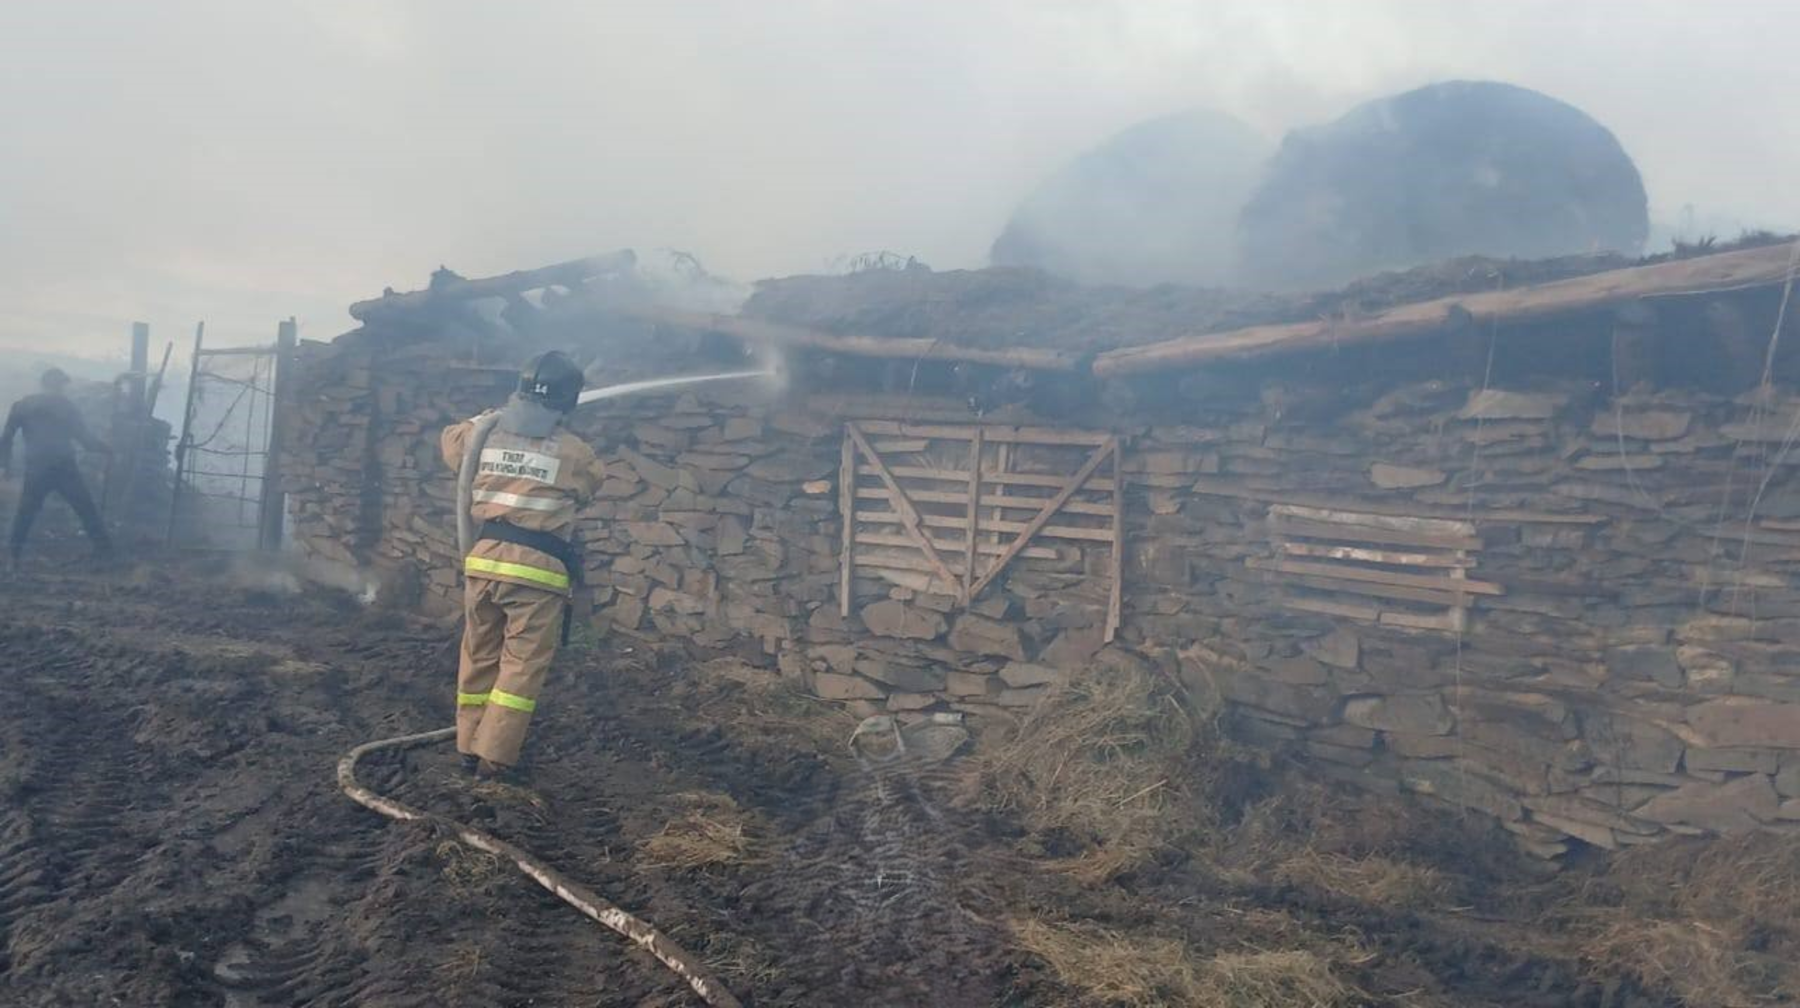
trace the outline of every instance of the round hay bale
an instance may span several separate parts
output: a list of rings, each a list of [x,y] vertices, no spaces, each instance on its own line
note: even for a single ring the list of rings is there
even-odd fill
[[[1218,284],[1230,279],[1233,224],[1270,146],[1266,140],[1240,121],[1220,113],[1198,109],[1138,123],[1074,158],[1049,177],[1023,202],[991,249],[992,264],[1035,267],[1085,283],[1147,286],[1160,283]]]
[[[1578,109],[1541,93],[1503,83],[1459,81],[1436,84],[1362,105],[1330,124],[1295,131],[1286,138],[1242,212],[1237,231],[1243,276],[1258,285],[1281,288],[1332,286],[1388,269],[1401,269],[1468,255],[1533,259],[1606,250],[1637,254],[1648,233],[1646,195],[1637,169],[1612,132]]]

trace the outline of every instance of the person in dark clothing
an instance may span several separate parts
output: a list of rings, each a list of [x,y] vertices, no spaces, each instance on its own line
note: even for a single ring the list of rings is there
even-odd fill
[[[112,550],[110,538],[77,464],[76,446],[100,453],[110,453],[110,448],[91,434],[74,403],[64,393],[71,379],[62,371],[53,367],[41,377],[41,392],[24,398],[13,405],[0,435],[0,471],[11,477],[14,436],[22,431],[25,436],[23,481],[9,541],[11,559],[17,564],[30,530],[49,494],[61,495],[78,517],[98,557],[110,557]]]

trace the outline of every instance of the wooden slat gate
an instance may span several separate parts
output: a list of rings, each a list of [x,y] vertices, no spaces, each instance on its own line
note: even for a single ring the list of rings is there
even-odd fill
[[[860,568],[922,591],[951,595],[966,608],[1017,559],[1068,561],[1069,545],[1107,545],[1109,587],[1105,636],[1112,641],[1121,621],[1123,559],[1123,504],[1119,438],[1109,433],[1022,427],[906,424],[886,421],[853,421],[846,424],[839,485],[843,532],[839,605],[844,616],[850,613],[853,580]],[[1066,468],[1083,451],[1086,457],[1071,474]]]

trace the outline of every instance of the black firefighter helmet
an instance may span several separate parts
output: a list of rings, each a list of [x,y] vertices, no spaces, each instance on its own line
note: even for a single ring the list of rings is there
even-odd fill
[[[568,357],[559,351],[551,351],[536,356],[527,361],[521,372],[518,392],[521,397],[539,402],[559,412],[567,413],[575,408],[584,385],[584,372]]]

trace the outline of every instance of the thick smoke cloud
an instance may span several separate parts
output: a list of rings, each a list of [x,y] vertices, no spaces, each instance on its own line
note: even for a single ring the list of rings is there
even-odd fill
[[[202,316],[222,342],[269,338],[277,318],[299,314],[305,335],[325,338],[349,325],[342,306],[387,284],[414,286],[441,262],[472,276],[623,246],[688,248],[715,270],[745,278],[819,268],[837,256],[887,248],[915,255],[939,268],[980,264],[1013,208],[1054,166],[1134,122],[1192,107],[1219,108],[1268,136],[1333,118],[1363,100],[1441,79],[1506,79],[1570,101],[1613,129],[1643,171],[1654,221],[1800,223],[1800,133],[1785,127],[1800,68],[1789,52],[1800,12],[1778,3],[1585,5],[1545,0],[1496,5],[1228,0],[1224,2],[730,2],[496,4],[469,0],[110,0],[0,4],[0,344],[112,351],[134,317],[152,321],[158,338],[184,338]]]
[[[1239,214],[1271,153],[1269,141],[1238,120],[1209,110],[1197,109],[1136,124],[1070,161],[1033,190],[995,241],[990,258],[995,264],[1036,267],[1090,284],[1152,284],[1223,285],[1235,278],[1234,238]]]
[[[1646,197],[1637,168],[1610,131],[1577,109],[1531,90],[1494,82],[1453,81],[1421,88],[1359,106],[1338,120],[1290,133],[1269,165],[1237,224],[1242,278],[1260,286],[1315,288],[1342,284],[1380,270],[1428,264],[1467,255],[1536,259],[1601,251],[1638,254],[1647,236]]]

